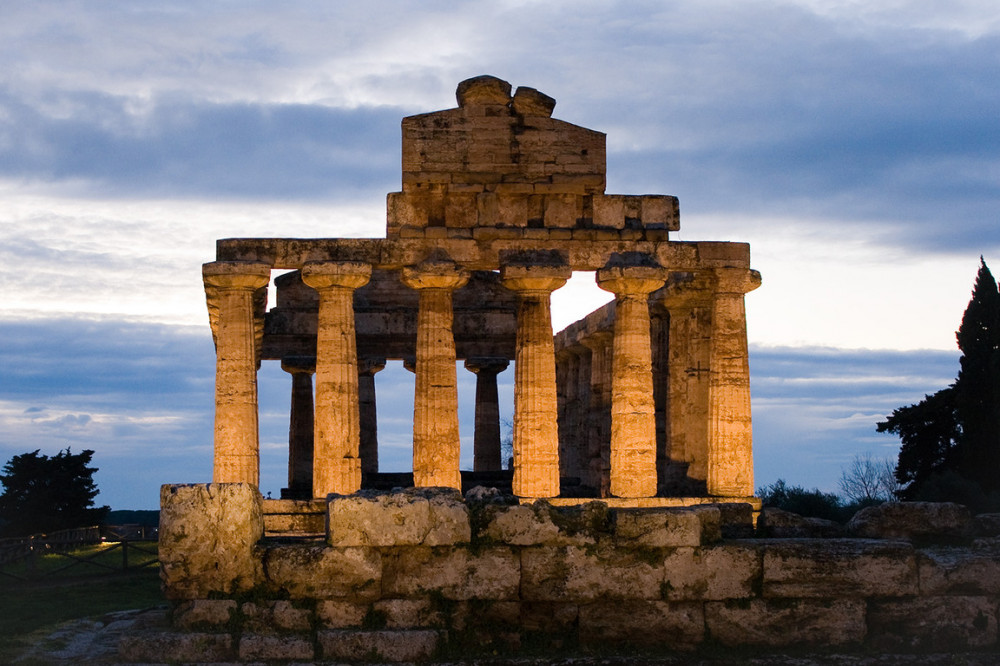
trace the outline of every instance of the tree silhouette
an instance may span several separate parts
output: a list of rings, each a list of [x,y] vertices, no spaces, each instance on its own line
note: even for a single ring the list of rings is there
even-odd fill
[[[906,499],[949,499],[981,504],[980,509],[994,502],[986,497],[1000,490],[1000,288],[982,257],[971,299],[955,337],[962,354],[958,376],[953,384],[916,404],[896,409],[886,420],[877,424],[877,431],[900,435],[902,444],[896,469],[896,479],[906,487],[899,494]]]
[[[5,490],[0,497],[0,518],[3,535],[25,535],[62,529],[99,524],[110,509],[106,506],[93,508],[94,500],[99,491],[92,477],[97,468],[89,467],[94,451],[88,450],[73,455],[69,448],[51,457],[35,451],[14,456],[4,465],[0,480]]]

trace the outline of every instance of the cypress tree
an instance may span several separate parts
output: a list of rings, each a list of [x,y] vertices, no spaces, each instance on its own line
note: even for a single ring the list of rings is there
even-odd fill
[[[978,482],[984,491],[1000,489],[1000,288],[981,257],[981,264],[971,298],[956,336],[959,348],[962,352],[961,367],[955,385],[955,404],[957,417],[963,428],[958,449],[958,470],[964,477]]]

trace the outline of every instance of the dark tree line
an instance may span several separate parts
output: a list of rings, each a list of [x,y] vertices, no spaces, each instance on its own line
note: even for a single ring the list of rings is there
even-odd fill
[[[956,336],[961,355],[959,373],[954,383],[916,404],[896,409],[886,420],[877,424],[877,431],[898,434],[902,444],[896,469],[896,478],[903,487],[899,494],[901,498],[937,501],[957,501],[981,510],[1000,510],[1000,287],[982,258],[972,296]]]
[[[51,457],[36,451],[14,456],[4,466],[0,478],[4,491],[0,498],[0,536],[19,536],[100,524],[110,509],[106,506],[94,508],[94,499],[99,492],[92,476],[98,469],[89,466],[94,452],[90,449],[74,455],[68,448]]]

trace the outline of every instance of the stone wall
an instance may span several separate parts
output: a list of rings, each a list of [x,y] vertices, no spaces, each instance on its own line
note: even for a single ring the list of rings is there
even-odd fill
[[[150,642],[139,638],[123,644],[123,656],[137,660],[160,658],[166,649],[178,660],[362,659],[409,660],[481,650],[516,651],[530,648],[692,650],[714,646],[764,649],[809,648],[888,651],[996,650],[1000,575],[1000,539],[969,537],[969,518],[937,545],[933,533],[896,532],[900,538],[731,538],[754,534],[749,511],[710,505],[673,509],[614,509],[599,500],[574,507],[555,507],[543,501],[523,505],[477,488],[464,500],[458,492],[429,489],[330,497],[325,540],[291,542],[262,539],[261,500],[253,488],[238,483],[163,487],[160,552],[165,590],[172,603],[173,630]],[[879,535],[878,519],[858,528]],[[143,653],[155,644],[160,655]]]

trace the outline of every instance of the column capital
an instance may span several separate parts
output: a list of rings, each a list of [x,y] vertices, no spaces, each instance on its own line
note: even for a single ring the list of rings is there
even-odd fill
[[[359,375],[374,375],[385,368],[387,359],[378,357],[371,357],[367,356],[358,358],[358,371]]]
[[[459,288],[466,284],[470,276],[469,271],[457,266],[452,261],[426,261],[414,266],[406,266],[401,273],[401,283],[415,290],[428,289],[444,289],[451,290]]]
[[[572,274],[571,268],[564,265],[531,265],[513,264],[501,266],[500,272],[502,285],[511,290],[519,292],[551,292],[563,286]]]
[[[315,372],[316,364],[316,358],[312,356],[286,356],[281,359],[281,369],[291,374],[303,373],[307,373],[311,374]]]
[[[372,270],[371,265],[365,262],[345,261],[311,261],[305,263],[300,271],[303,283],[317,290],[332,288],[340,288],[355,289],[364,285],[369,281]]]
[[[464,367],[471,372],[477,374],[482,371],[489,373],[497,374],[506,369],[509,365],[509,360],[505,358],[495,357],[475,357],[464,360]]]
[[[267,285],[270,277],[271,265],[266,263],[258,262],[218,261],[203,264],[202,269],[203,281],[206,286],[221,289],[234,289],[255,290]]]
[[[597,271],[596,278],[598,286],[602,289],[613,293],[617,296],[640,296],[648,294],[663,286],[667,277],[667,270],[656,266],[628,265],[607,266]]]
[[[758,288],[762,282],[761,274],[757,270],[742,268],[730,267],[712,268],[712,273],[715,279],[714,290],[715,294],[745,294]]]

